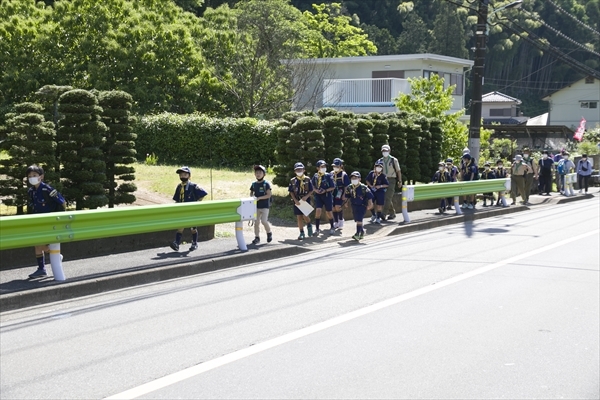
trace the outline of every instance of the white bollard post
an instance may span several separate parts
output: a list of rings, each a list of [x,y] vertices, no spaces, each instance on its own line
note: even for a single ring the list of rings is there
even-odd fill
[[[235,223],[236,237],[239,249],[242,251],[247,251],[247,247],[243,234],[243,221],[237,221]]]
[[[66,279],[63,269],[62,264],[62,258],[60,252],[60,242],[55,244],[49,244],[49,256],[52,270],[55,281],[65,281]]]
[[[454,196],[453,200],[454,202],[454,206],[456,213],[456,215],[461,215],[463,214],[461,209],[460,207],[459,200],[459,196]]]
[[[506,198],[506,194],[510,192],[511,188],[511,181],[508,179],[507,179],[504,185],[506,189],[506,191],[499,191],[502,205],[502,207],[508,207],[508,204]]]
[[[405,223],[409,223],[410,221],[407,208],[408,202],[408,196],[407,192],[408,190],[407,185],[403,185],[402,190],[402,213],[404,220]]]

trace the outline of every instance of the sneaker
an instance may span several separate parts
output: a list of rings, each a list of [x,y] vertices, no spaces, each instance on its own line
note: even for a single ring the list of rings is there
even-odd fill
[[[303,232],[302,231],[298,237],[298,240],[302,240],[305,239],[305,233]]]
[[[255,238],[251,243],[255,245],[259,243],[260,242],[260,238],[259,237],[255,237]]]
[[[353,239],[358,241],[359,239],[360,241],[360,236],[358,233],[352,236]]]
[[[344,220],[339,220],[338,224],[338,228],[341,229],[343,228],[344,224]]]
[[[175,241],[171,243],[170,246],[174,251],[179,251],[179,244]]]
[[[338,226],[338,222],[334,222],[333,227],[335,229],[336,229],[340,226]]]
[[[439,206],[438,211],[441,215],[443,213],[443,209],[444,208],[440,207]]]
[[[529,206],[533,204],[528,201],[523,204]]]
[[[189,251],[193,251],[198,249],[198,247],[197,243],[192,243],[190,247]]]
[[[309,236],[316,237],[318,236],[323,232],[319,229],[315,230],[314,233],[311,234],[309,228]]]
[[[472,209],[475,207],[471,204],[468,204],[467,207],[468,209]]]
[[[363,239],[364,238],[364,234],[362,231],[359,235],[359,239]]]
[[[459,207],[462,209],[468,208],[467,207],[466,203],[464,203]]]
[[[515,201],[511,201],[513,202],[509,205],[516,205],[516,202]]]
[[[311,224],[310,223],[307,227],[308,234],[309,238],[311,236],[313,236],[313,228]]]
[[[452,206],[448,206],[447,205],[446,210],[453,210],[453,207]]]
[[[43,269],[38,268],[35,272],[29,275],[30,278],[45,277],[47,276],[47,272]]]
[[[380,218],[376,218],[376,219],[375,223],[380,225],[381,223],[381,219]]]
[[[271,233],[267,233],[267,241],[269,244],[272,240],[272,231]]]
[[[396,217],[395,213],[394,215],[389,215],[387,218],[387,220],[392,220],[396,218]]]
[[[370,222],[373,223],[375,222],[377,217],[374,215],[372,217],[371,215]]]
[[[329,230],[329,234],[331,235],[335,234],[336,231],[335,228],[333,228]]]

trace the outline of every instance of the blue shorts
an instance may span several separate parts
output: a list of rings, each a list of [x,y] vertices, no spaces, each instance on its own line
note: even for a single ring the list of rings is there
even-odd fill
[[[299,215],[302,216],[304,215],[300,209],[293,204],[293,207],[294,215],[299,216]],[[309,204],[311,204],[311,200],[309,197],[306,202]]]
[[[315,207],[317,209],[323,208],[324,206],[326,211],[332,211],[333,205],[333,197],[331,193],[325,193],[323,194],[316,194],[314,195]]]
[[[364,216],[366,212],[366,207],[363,205],[355,205],[353,204],[352,206],[353,218],[355,222],[360,222],[362,223]]]
[[[374,202],[376,205],[383,206],[385,202],[385,190],[381,189],[376,190],[378,191],[372,192],[374,197]]]

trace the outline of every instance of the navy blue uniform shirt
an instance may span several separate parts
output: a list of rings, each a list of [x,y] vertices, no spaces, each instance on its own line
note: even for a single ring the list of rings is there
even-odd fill
[[[182,183],[177,186],[173,198],[174,201],[179,202],[192,202],[200,200],[208,194],[204,189],[200,187],[196,184],[188,181],[186,184]]]
[[[250,191],[254,197],[261,197],[267,194],[267,190],[271,190],[271,186],[268,181],[263,179],[262,181],[257,181],[253,182],[250,188]],[[262,199],[257,201],[257,208],[269,208],[270,204],[270,199]]]
[[[312,179],[312,184],[315,191],[320,190],[325,190],[333,188],[336,186],[330,173],[326,173],[322,175],[315,173]],[[324,193],[315,193],[316,194],[326,194]]]
[[[451,177],[449,173],[445,170],[441,171],[437,170],[432,179],[432,182],[437,183],[451,182]]]
[[[491,169],[487,170],[484,170],[481,174],[481,179],[496,179],[495,172]]]
[[[370,171],[366,178],[366,182],[372,187],[383,185],[388,185],[389,187],[389,182],[385,174],[381,173],[377,176],[374,171]],[[381,189],[376,189],[379,190],[385,190],[385,188]]]
[[[346,197],[350,200],[351,205],[356,206],[368,206],[368,200],[373,200],[373,195],[371,191],[365,184],[360,184],[357,186],[350,185],[346,187],[345,191]]]
[[[313,190],[313,186],[310,178],[305,176],[302,180],[297,177],[291,178],[288,188],[288,192],[294,193],[298,200],[305,196]]]
[[[62,195],[49,185],[43,182],[41,182],[37,188],[34,186],[29,187],[28,192],[29,201],[28,212],[36,214],[39,213],[47,213],[60,210],[60,211],[64,210],[65,201]],[[50,194],[55,192],[54,197]]]

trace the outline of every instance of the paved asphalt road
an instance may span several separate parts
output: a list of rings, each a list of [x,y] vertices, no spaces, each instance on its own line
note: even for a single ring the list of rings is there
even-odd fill
[[[539,209],[361,244],[341,243],[325,251],[46,305],[0,314],[0,395],[1,399],[138,397],[145,398],[500,398],[599,398],[599,203],[596,199]]]

